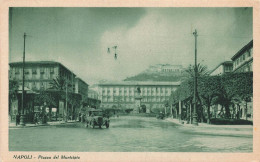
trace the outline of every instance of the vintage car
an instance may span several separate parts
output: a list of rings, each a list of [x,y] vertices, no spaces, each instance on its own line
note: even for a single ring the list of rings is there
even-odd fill
[[[98,109],[90,109],[88,112],[88,113],[85,119],[86,123],[86,127],[90,126],[89,125],[93,128],[96,126],[99,126],[100,129],[102,126],[106,126],[106,128],[109,128],[109,123],[110,121],[108,117],[106,117],[106,116],[102,110]]]

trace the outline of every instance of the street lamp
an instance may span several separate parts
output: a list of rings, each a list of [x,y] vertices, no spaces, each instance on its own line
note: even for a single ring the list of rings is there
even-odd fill
[[[197,69],[198,71],[197,66],[197,35],[198,37],[197,32],[197,31],[196,28],[194,33],[193,31],[193,34],[195,38],[195,60],[194,75],[194,105],[193,120],[193,125],[198,125],[197,116],[197,72],[198,74]]]
[[[115,53],[114,54],[114,59],[117,60],[118,54],[116,53],[117,45],[116,45],[112,47],[111,48],[113,48]],[[108,55],[110,52],[110,47],[109,47],[107,51]]]

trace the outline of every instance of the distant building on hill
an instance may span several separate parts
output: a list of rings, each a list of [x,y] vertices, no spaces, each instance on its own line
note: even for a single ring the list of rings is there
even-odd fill
[[[155,65],[149,66],[149,68],[144,72],[153,72],[157,73],[155,72],[171,73],[181,72],[183,71],[183,67],[180,65],[163,64],[157,64]]]

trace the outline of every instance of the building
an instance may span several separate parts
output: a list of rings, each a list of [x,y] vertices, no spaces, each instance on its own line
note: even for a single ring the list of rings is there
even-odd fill
[[[183,71],[183,67],[180,65],[163,64],[162,64],[155,64],[157,65],[149,66],[149,67],[146,71],[146,72],[155,73],[159,72],[164,73],[176,73],[181,72]]]
[[[231,61],[227,61],[220,63],[217,67],[212,70],[210,74],[211,76],[222,75],[226,73],[229,73],[233,71],[233,62]]]
[[[233,62],[233,72],[242,72],[253,71],[253,40],[251,41],[237,52],[231,59]]]
[[[24,82],[25,89],[31,90],[35,92],[43,91],[51,89],[51,85],[50,83],[59,78],[64,78],[68,84],[66,89],[68,93],[75,93],[80,94],[82,99],[87,101],[88,95],[88,84],[81,79],[77,77],[74,73],[59,62],[49,61],[27,61],[25,64],[24,74],[25,80],[25,84]],[[22,86],[23,74],[23,62],[14,62],[9,64],[10,68],[9,69],[9,79],[18,81],[19,85]],[[60,115],[64,115],[65,104],[66,105],[64,100],[58,100],[60,101],[55,100],[57,103],[57,107],[49,109],[53,112],[56,112]],[[30,99],[30,101],[26,101],[25,104],[26,109],[25,112],[30,114],[43,105],[34,105],[33,100],[34,99]],[[11,105],[11,107],[15,109],[15,111],[11,110],[11,112],[16,112],[20,111],[21,102],[19,97],[16,106]],[[29,95],[26,95],[27,100]],[[65,89],[62,90],[65,92]]]
[[[75,93],[77,93],[81,95],[82,96],[82,100],[83,102],[87,102],[89,89],[88,88],[89,85],[84,81],[81,79],[81,78],[77,77],[75,79]]]
[[[92,89],[89,89],[88,94],[88,105],[89,107],[98,108],[100,107],[101,101],[99,100],[99,96],[98,92]]]
[[[246,45],[242,48],[231,58],[232,62],[228,61],[224,62],[220,64],[212,71],[210,75],[221,75],[228,72],[236,72],[234,73],[242,72],[246,72],[253,71],[252,64],[253,66],[253,40]],[[253,101],[252,103],[253,98],[251,98],[251,101],[246,103],[247,102],[237,103],[235,104],[237,110],[236,111],[240,110],[240,115],[239,113],[240,118],[245,119],[248,117],[248,119],[252,120],[253,116]],[[221,107],[220,105],[214,105],[213,108],[213,114],[215,114],[215,115],[220,113]],[[231,112],[233,111],[233,108],[230,108]],[[230,69],[232,68],[233,70]]]
[[[160,108],[164,107],[164,102],[168,100],[170,96],[172,91],[175,91],[180,84],[180,82],[141,82],[127,81],[123,81],[121,82],[104,82],[99,84],[99,93],[101,97],[101,107],[107,108],[111,108],[115,107],[123,109],[135,109],[136,107],[136,99],[140,97],[141,100],[141,106],[146,108],[146,110],[150,110],[153,108]],[[139,95],[138,91],[139,93],[140,91],[140,96]]]
[[[71,71],[63,65],[61,63],[50,61],[29,61],[25,63],[25,87],[29,88],[29,89],[37,91],[38,90],[45,90],[51,88],[50,86],[50,82],[52,82],[54,78],[60,77],[64,77],[72,86],[72,88],[68,88],[69,93],[70,92],[74,92],[75,90],[75,81],[76,75]],[[14,62],[9,64],[10,68],[9,75],[9,79],[12,80],[16,80],[21,84],[22,84],[23,68],[23,62]]]
[[[233,72],[249,72],[249,71],[253,72],[253,40],[251,40],[251,41],[238,51],[231,59],[233,62]],[[245,119],[247,115],[248,118],[252,120],[253,116],[253,98],[251,98],[251,102],[244,103],[240,103],[241,115],[241,117]]]

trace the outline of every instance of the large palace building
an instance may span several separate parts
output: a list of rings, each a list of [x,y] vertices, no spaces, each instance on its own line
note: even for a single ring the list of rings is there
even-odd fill
[[[140,100],[140,102],[141,106],[145,106],[147,112],[153,108],[159,108],[164,107],[165,101],[167,101],[168,100],[170,96],[172,91],[175,91],[180,84],[180,82],[142,82],[126,81],[123,81],[119,82],[107,82],[99,83],[98,88],[99,86],[99,92],[101,100],[101,107],[106,108],[112,108],[131,109],[135,109],[136,107],[136,100]]]

